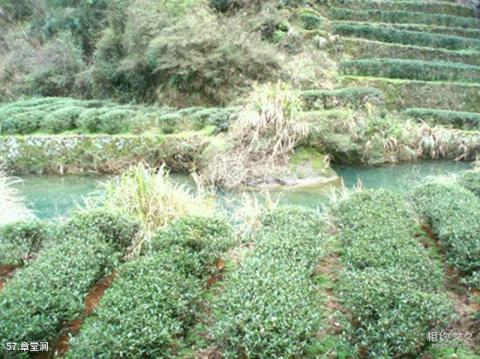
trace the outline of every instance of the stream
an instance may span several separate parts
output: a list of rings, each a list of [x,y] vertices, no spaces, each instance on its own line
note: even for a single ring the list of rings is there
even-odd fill
[[[439,176],[459,173],[471,168],[471,164],[462,162],[444,161],[426,161],[422,162],[372,167],[365,167],[345,165],[332,165],[334,169],[340,177],[341,181],[321,186],[305,188],[296,188],[279,191],[271,191],[272,198],[279,198],[279,203],[284,204],[317,207],[326,202],[328,196],[334,188],[340,187],[342,182],[350,189],[360,180],[365,188],[386,188],[394,191],[405,192],[409,190],[414,186],[429,179],[433,176]],[[35,211],[38,218],[46,219],[67,216],[71,210],[82,205],[84,197],[95,193],[101,194],[100,183],[110,178],[106,176],[24,176],[22,182],[16,185],[29,207]],[[228,210],[236,206],[241,195],[239,192],[218,192],[217,197],[218,204]],[[173,179],[180,182],[192,183],[188,176],[173,174]],[[262,200],[263,197],[256,192],[251,192]]]

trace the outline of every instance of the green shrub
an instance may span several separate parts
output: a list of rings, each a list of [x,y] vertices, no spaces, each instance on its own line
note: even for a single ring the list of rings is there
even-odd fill
[[[480,214],[480,201],[473,193],[458,185],[452,184],[430,183],[417,188],[412,195],[412,200],[418,213],[426,220],[439,240],[446,253],[446,258],[449,264],[456,268],[463,274],[467,276],[480,269],[480,223],[478,219]]]
[[[480,113],[450,111],[442,110],[419,108],[412,108],[404,111],[403,114],[406,117],[422,120],[434,125],[439,124],[468,130],[480,128]]]
[[[76,126],[77,120],[81,113],[82,113],[83,109],[79,107],[65,107],[57,110],[47,115],[42,122],[41,128],[48,133],[53,133],[55,134],[74,129]]]
[[[110,271],[115,262],[114,252],[108,244],[98,240],[95,236],[90,235],[59,242],[40,251],[36,260],[27,267],[16,271],[14,278],[9,281],[0,294],[0,343],[14,342],[47,341],[51,343],[58,337],[60,330],[64,324],[78,318],[84,310],[84,300],[91,286],[100,278]],[[2,344],[0,354],[9,355]]]
[[[315,14],[310,12],[305,11],[301,13],[300,12],[299,18],[301,22],[303,28],[307,30],[314,30],[320,28],[322,24],[323,20],[321,17]]]
[[[401,59],[361,59],[359,60],[345,61],[340,64],[341,71],[346,74],[404,79],[412,79],[426,81],[450,81],[473,82],[480,82],[480,67],[465,64],[434,61],[408,60]]]
[[[29,134],[38,130],[43,119],[47,115],[45,112],[32,110],[32,111],[25,112],[14,115],[4,118],[1,122],[1,129],[2,133],[7,134]]]
[[[390,357],[418,355],[427,343],[426,333],[430,330],[446,324],[452,317],[453,310],[447,296],[440,293],[443,283],[443,274],[439,263],[429,258],[428,253],[414,237],[413,214],[402,197],[388,190],[356,192],[333,208],[340,228],[340,239],[344,249],[342,263],[345,268],[338,279],[338,294],[348,320],[344,329],[344,335],[356,348],[358,352],[373,357]]]
[[[352,36],[391,43],[441,48],[452,50],[473,49],[480,49],[480,40],[476,39],[462,37],[458,36],[438,34],[418,31],[399,30],[390,27],[386,27],[367,24],[359,24],[335,23],[332,28],[334,33],[348,36]]]
[[[325,252],[321,245],[324,237],[319,235],[320,224],[315,212],[311,210],[296,208],[282,208],[267,214],[263,219],[264,226],[256,235],[255,248],[241,263],[235,271],[225,278],[225,283],[220,296],[216,301],[216,320],[213,330],[213,338],[227,359],[242,356],[256,358],[288,358],[303,355],[314,339],[314,334],[319,328],[322,315],[316,287],[311,277],[316,263]]]
[[[186,273],[202,278],[211,274],[209,269],[215,260],[219,259],[224,252],[232,246],[233,242],[233,235],[231,227],[225,220],[218,218],[207,218],[191,216],[187,216],[178,220],[164,230],[162,230],[152,239],[149,250],[151,252],[160,252],[177,246],[187,253],[194,253],[197,261],[190,261],[193,266],[185,269]],[[189,258],[192,259],[192,254],[189,254]],[[180,262],[176,265],[180,268]]]
[[[300,96],[304,102],[304,106],[306,110],[325,109],[333,109],[339,107],[343,107],[362,108],[368,103],[381,106],[384,102],[384,97],[381,91],[374,88],[363,87],[353,87],[351,88],[345,88],[334,90],[312,90],[300,92]]]
[[[480,170],[476,169],[478,170],[473,170],[467,171],[460,176],[459,180],[459,184],[466,188],[472,192],[479,198],[480,198]]]
[[[398,11],[370,10],[353,10],[345,8],[331,8],[329,11],[331,17],[336,20],[362,21],[369,22],[403,23],[411,23],[455,27],[479,28],[479,24],[478,20],[472,17],[467,17],[438,14],[433,14],[420,12]]]
[[[120,269],[119,277],[105,294],[97,308],[94,316],[88,318],[83,325],[80,335],[72,340],[72,346],[67,358],[107,357],[148,357],[171,358],[182,346],[183,338],[194,323],[202,309],[200,299],[206,285],[206,277],[213,272],[210,268],[222,250],[227,249],[232,243],[232,229],[224,220],[189,217],[177,221],[158,233],[148,255],[128,263]],[[126,296],[125,293],[136,293],[132,296]]]
[[[117,134],[125,131],[129,129],[129,125],[131,120],[135,113],[135,111],[131,110],[115,109],[115,108],[99,116],[99,122],[97,131],[99,132],[111,134]]]
[[[50,239],[51,233],[51,229],[46,223],[35,220],[30,221],[24,221],[6,225],[0,228],[0,265],[22,265],[30,261],[35,254],[39,251],[47,240]]]
[[[60,228],[60,236],[64,238],[68,238],[93,235],[99,240],[113,246],[116,250],[124,251],[132,241],[140,233],[140,223],[136,220],[123,214],[102,209],[95,209],[91,210],[84,210],[76,213]]]

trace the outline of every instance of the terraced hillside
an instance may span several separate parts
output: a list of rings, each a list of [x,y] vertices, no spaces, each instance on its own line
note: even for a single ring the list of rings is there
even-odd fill
[[[410,117],[426,120],[433,118],[446,122],[452,122],[458,125],[460,117],[469,123],[480,110],[480,85],[477,74],[480,70],[480,23],[476,18],[472,7],[468,7],[455,1],[374,1],[339,0],[329,2],[328,15],[331,21],[331,32],[339,36],[337,48],[345,55],[340,65],[344,85],[372,86],[384,91],[387,107],[392,110],[403,111]]]

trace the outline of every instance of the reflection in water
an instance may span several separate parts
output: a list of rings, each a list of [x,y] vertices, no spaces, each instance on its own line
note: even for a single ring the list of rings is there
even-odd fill
[[[51,218],[68,215],[71,210],[83,202],[82,198],[96,191],[98,195],[102,195],[97,186],[102,182],[109,179],[105,176],[70,176],[66,177],[46,176],[28,176],[23,178],[24,182],[16,186],[24,195],[29,207],[35,210],[39,218]],[[436,162],[423,162],[412,164],[404,164],[370,168],[354,166],[333,166],[334,170],[341,176],[346,186],[353,187],[359,178],[366,188],[386,188],[396,191],[404,192],[409,190],[415,185],[433,176],[444,175],[461,172],[471,167],[469,163],[460,163],[448,161]],[[280,196],[280,204],[300,205],[311,207],[317,207],[326,202],[328,196],[331,190],[340,184],[339,183],[316,187],[291,189],[286,191],[271,191],[272,200]],[[241,194],[233,192],[219,192],[217,198],[218,205],[229,210],[237,205]],[[193,181],[184,175],[171,175],[175,180],[193,185]],[[261,202],[263,196],[259,196]]]

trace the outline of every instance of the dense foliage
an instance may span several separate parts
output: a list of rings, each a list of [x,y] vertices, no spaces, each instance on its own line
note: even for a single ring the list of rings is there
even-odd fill
[[[102,299],[94,314],[86,320],[79,337],[73,339],[71,350],[66,357],[73,358],[101,357],[108,358],[129,357],[127,358],[150,357],[170,358],[181,348],[183,338],[200,315],[202,294],[207,284],[207,279],[214,271],[215,261],[233,244],[232,231],[226,222],[220,219],[205,219],[193,217],[185,217],[165,228],[153,240],[153,244],[149,253],[124,265],[120,268],[118,277]]]
[[[338,293],[348,321],[343,330],[347,340],[353,344],[359,353],[364,353],[371,357],[393,357],[405,355],[418,355],[426,344],[428,331],[444,324],[451,318],[453,311],[447,296],[440,293],[442,287],[443,277],[440,264],[430,259],[427,252],[414,237],[413,217],[402,197],[391,192],[380,190],[355,193],[342,202],[334,209],[340,228],[340,239],[345,249],[342,262],[345,268],[338,279]]]
[[[480,170],[477,169],[473,170],[467,171],[462,174],[459,179],[459,184],[466,188],[472,192],[479,198],[480,198]]]
[[[225,285],[216,303],[216,322],[212,330],[215,341],[226,358],[235,358],[241,355],[254,358],[288,358],[305,354],[313,339],[314,334],[318,329],[323,315],[317,295],[317,288],[312,278],[315,265],[326,252],[322,245],[326,235],[320,234],[321,224],[314,211],[300,208],[282,208],[269,213],[263,219],[263,228],[256,234],[255,247],[240,264],[238,268],[225,278]]]
[[[0,265],[22,265],[28,263],[34,256],[52,236],[51,231],[51,226],[43,222],[36,220],[17,222],[0,227]]]
[[[353,87],[334,90],[315,90],[303,91],[299,94],[304,102],[304,106],[306,110],[323,109],[331,109],[339,107],[345,107],[360,108],[364,107],[368,104],[380,106],[384,103],[383,93],[374,88]]]
[[[412,195],[412,200],[418,213],[424,218],[431,227],[445,250],[448,263],[454,267],[467,278],[480,270],[480,223],[478,219],[480,214],[480,200],[471,192],[458,185],[454,184],[430,183],[417,188]]]

